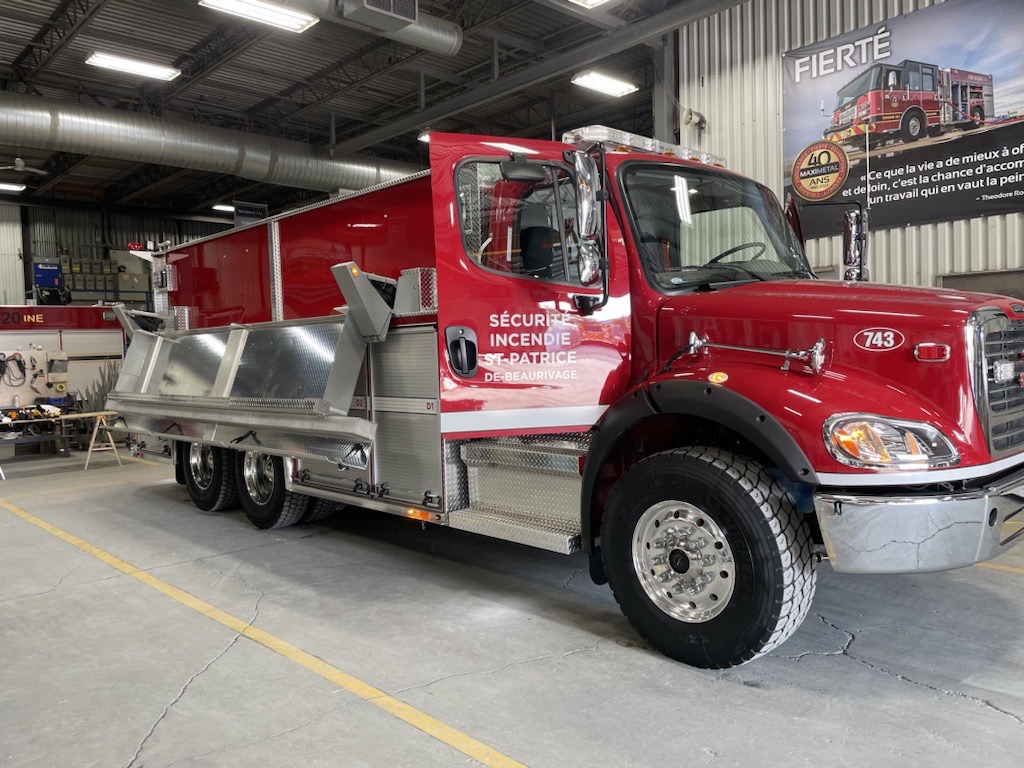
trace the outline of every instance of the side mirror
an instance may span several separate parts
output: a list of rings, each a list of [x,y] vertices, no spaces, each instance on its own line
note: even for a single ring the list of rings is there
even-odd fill
[[[578,266],[581,285],[589,286],[598,282],[601,277],[601,262],[599,249],[594,241],[590,240],[580,241],[578,255]]]
[[[891,91],[897,88],[897,76],[895,72],[889,72],[887,82],[887,89]]]
[[[584,152],[575,152],[573,157],[577,191],[577,232],[583,240],[594,238],[598,229],[597,212],[597,191],[600,185],[597,167],[592,157]]]
[[[599,229],[598,208],[598,190],[601,182],[596,163],[588,153],[578,151],[572,154],[576,183],[577,217],[577,229],[580,240],[578,262],[580,281],[583,285],[593,285],[601,279],[601,257],[600,248],[596,240]]]
[[[845,211],[844,218],[843,248],[844,280],[862,281],[867,279],[867,274],[865,262],[866,252],[866,235],[864,229],[864,214],[860,209]]]

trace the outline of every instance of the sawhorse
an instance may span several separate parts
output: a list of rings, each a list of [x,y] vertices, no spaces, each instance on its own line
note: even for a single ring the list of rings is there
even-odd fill
[[[119,467],[123,465],[118,454],[115,442],[110,432],[110,428],[107,423],[107,415],[102,413],[96,416],[94,426],[91,435],[84,470],[88,470],[89,462],[94,451],[113,451]],[[102,439],[99,448],[95,445],[97,437],[101,429],[106,438],[106,445],[104,445]]]

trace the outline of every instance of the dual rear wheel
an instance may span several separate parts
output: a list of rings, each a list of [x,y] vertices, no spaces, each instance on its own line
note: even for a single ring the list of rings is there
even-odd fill
[[[216,511],[230,508],[238,501],[248,519],[259,529],[278,529],[301,522],[312,522],[323,519],[337,509],[338,504],[329,500],[309,497],[286,489],[283,459],[256,451],[237,451],[196,443],[182,444],[179,460],[190,497],[198,508],[205,511]]]

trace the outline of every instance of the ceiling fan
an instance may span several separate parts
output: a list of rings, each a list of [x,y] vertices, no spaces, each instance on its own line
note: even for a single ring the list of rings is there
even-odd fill
[[[26,172],[41,175],[47,175],[48,171],[30,166],[27,166],[24,160],[19,156],[15,158],[13,165],[0,166],[0,171],[7,170],[13,170],[17,172]]]

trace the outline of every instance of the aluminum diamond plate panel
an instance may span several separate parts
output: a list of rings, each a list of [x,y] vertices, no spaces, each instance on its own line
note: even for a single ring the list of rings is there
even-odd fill
[[[164,360],[156,362],[156,371],[163,369],[162,377],[151,382],[145,394],[209,396],[213,394],[213,387],[228,340],[228,331],[214,333],[182,336],[173,342],[165,341],[160,345],[160,355]]]
[[[580,548],[580,530],[578,524],[574,526],[562,519],[512,514],[505,510],[480,506],[449,513],[448,521],[451,527],[564,554],[570,554]]]
[[[323,396],[341,335],[341,319],[330,322],[284,327],[253,328],[247,340],[231,392],[232,397],[278,398],[297,399]]]

